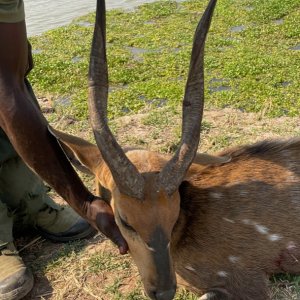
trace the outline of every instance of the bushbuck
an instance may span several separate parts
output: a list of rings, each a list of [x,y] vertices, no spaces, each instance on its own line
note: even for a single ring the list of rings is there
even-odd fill
[[[300,273],[300,139],[266,141],[225,151],[216,157],[196,153],[199,141],[204,98],[203,59],[205,39],[217,0],[210,1],[199,23],[195,33],[190,66],[183,103],[183,117],[181,141],[177,151],[172,157],[144,150],[133,149],[123,150],[116,141],[107,124],[107,110],[108,80],[105,39],[105,0],[97,0],[96,21],[91,51],[89,75],[89,104],[90,116],[97,146],[81,139],[49,128],[70,158],[73,163],[79,163],[82,170],[87,170],[94,175],[112,205],[116,221],[129,246],[129,251],[138,267],[146,292],[151,299],[162,300],[170,300],[175,296],[177,281],[201,295],[203,299],[231,299],[264,300],[270,298],[268,291],[268,276],[275,273],[288,272],[295,274]]]

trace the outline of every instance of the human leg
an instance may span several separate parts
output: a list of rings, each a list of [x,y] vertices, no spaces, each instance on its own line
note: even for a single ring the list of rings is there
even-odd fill
[[[33,278],[32,274],[28,268],[24,264],[21,258],[15,248],[13,242],[13,237],[12,233],[13,225],[13,214],[9,210],[5,204],[1,200],[1,192],[0,195],[0,300],[15,300],[20,299],[26,295],[32,288],[33,284]]]
[[[9,158],[1,163],[0,174],[0,191],[2,195],[2,200],[11,210],[15,212],[16,217],[21,218],[23,223],[29,224],[37,228],[46,237],[55,241],[67,241],[90,236],[94,231],[88,223],[80,217],[69,207],[58,206],[49,196],[46,188],[40,178],[28,168],[12,148],[3,131],[0,134],[0,149],[8,150],[5,156]]]
[[[13,300],[20,299],[30,291],[33,285],[33,277],[30,271],[24,264],[13,244],[13,219],[17,219],[22,222],[34,226],[41,234],[50,239],[57,241],[68,241],[86,237],[91,235],[94,231],[90,225],[80,217],[69,207],[63,207],[58,205],[48,196],[46,188],[41,180],[27,167],[14,150],[3,131],[0,129],[0,300]]]

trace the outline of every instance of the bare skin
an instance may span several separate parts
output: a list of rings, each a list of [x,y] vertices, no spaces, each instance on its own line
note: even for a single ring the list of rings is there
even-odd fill
[[[38,108],[34,105],[30,99],[30,94],[27,90],[24,80],[25,76],[32,67],[30,59],[31,55],[28,50],[25,21],[17,23],[0,23],[0,126],[5,132],[17,152],[27,165],[55,190],[79,215],[88,220],[91,225],[102,232],[118,246],[121,254],[127,253],[127,245],[114,221],[114,216],[111,208],[106,202],[90,193],[83,184],[62,151],[55,138],[47,130],[48,123]]]

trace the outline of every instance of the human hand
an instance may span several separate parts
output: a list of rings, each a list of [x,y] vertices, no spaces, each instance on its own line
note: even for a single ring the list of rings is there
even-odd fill
[[[87,210],[87,219],[93,227],[101,232],[118,246],[120,254],[126,254],[128,250],[128,246],[119,229],[115,222],[114,215],[112,210],[108,203],[100,198],[96,197],[93,201],[89,203],[89,206]]]

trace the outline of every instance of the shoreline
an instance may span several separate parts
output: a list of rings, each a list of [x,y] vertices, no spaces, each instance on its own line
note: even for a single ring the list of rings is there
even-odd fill
[[[82,17],[95,11],[96,4],[96,0],[81,0],[76,2],[76,10],[71,6],[72,2],[68,3],[68,1],[60,0],[54,1],[56,2],[41,0],[25,0],[25,8],[27,28],[28,36],[31,37],[38,36],[50,30],[60,27],[70,25],[74,19]],[[117,9],[125,12],[132,11],[137,8],[137,7],[146,3],[151,3],[158,0],[137,0],[131,1],[125,0],[121,1],[111,0],[106,2],[107,11]],[[58,15],[57,11],[57,6],[61,11]],[[179,0],[176,2],[181,2],[185,0]]]
[[[261,2],[250,8],[241,0],[236,0],[236,4],[231,4],[230,0],[224,0],[217,8],[207,40],[205,63],[206,86],[205,93],[207,106],[222,108],[230,106],[248,112],[261,112],[268,117],[289,116],[298,116],[300,109],[300,76],[299,51],[300,29],[296,22],[300,17],[298,0],[290,0],[289,5],[282,5],[275,12]],[[110,98],[109,117],[113,118],[139,112],[148,107],[152,109],[163,108],[175,110],[180,106],[189,64],[190,52],[194,31],[206,2],[196,0],[179,3],[168,1],[149,4],[140,6],[132,12],[116,10],[107,11],[107,34],[110,89]],[[79,119],[87,117],[86,98],[86,78],[91,38],[94,20],[94,13],[76,19],[69,25],[51,30],[39,36],[31,37],[35,62],[35,67],[30,77],[35,89],[40,96],[51,95],[55,106],[59,106],[65,114],[71,113]]]

